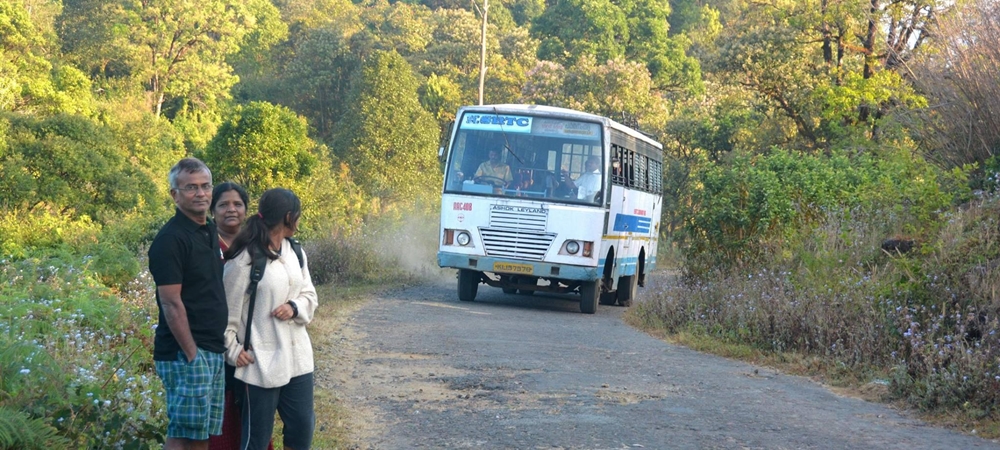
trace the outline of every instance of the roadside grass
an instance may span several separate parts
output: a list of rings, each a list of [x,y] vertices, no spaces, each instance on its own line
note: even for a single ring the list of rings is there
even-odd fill
[[[915,410],[929,422],[989,438],[1000,438],[1000,293],[1000,197],[988,195],[956,211],[943,214],[940,227],[918,237],[918,244],[909,254],[885,252],[879,247],[888,227],[856,217],[830,218],[823,226],[776,246],[780,250],[751,266],[699,278],[677,276],[648,290],[625,316],[629,323],[654,335],[694,349],[771,367],[783,372],[811,377],[833,388],[839,393],[892,404],[898,408]]]

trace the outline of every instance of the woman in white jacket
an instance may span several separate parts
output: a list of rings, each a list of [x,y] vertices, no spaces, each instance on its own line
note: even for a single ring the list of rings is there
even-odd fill
[[[246,384],[243,394],[241,450],[266,449],[272,435],[276,410],[284,424],[283,444],[285,449],[304,450],[310,448],[315,426],[315,415],[313,405],[313,351],[306,327],[312,319],[318,303],[315,289],[310,277],[304,253],[301,262],[288,239],[296,233],[302,206],[297,196],[288,189],[267,190],[260,199],[258,212],[250,217],[225,254],[224,280],[229,310],[228,326],[225,333],[227,363],[236,366],[235,377]],[[268,260],[263,275],[258,285],[252,319],[248,318],[248,289],[253,256],[262,253]],[[244,347],[247,320],[252,321],[249,352]]]

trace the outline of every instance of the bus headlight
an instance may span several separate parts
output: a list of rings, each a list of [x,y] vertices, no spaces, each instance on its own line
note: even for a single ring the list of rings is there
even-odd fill
[[[456,241],[459,245],[464,246],[468,246],[471,241],[471,237],[469,233],[465,231],[460,231],[456,237]]]
[[[575,241],[568,241],[566,244],[566,250],[569,254],[573,254],[574,255],[578,253],[580,249],[580,245],[579,242]]]

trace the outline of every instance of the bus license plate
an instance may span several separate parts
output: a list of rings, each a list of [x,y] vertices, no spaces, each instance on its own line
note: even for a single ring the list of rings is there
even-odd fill
[[[498,272],[520,274],[533,274],[533,265],[527,264],[520,264],[499,262],[495,262],[493,268],[493,272]]]

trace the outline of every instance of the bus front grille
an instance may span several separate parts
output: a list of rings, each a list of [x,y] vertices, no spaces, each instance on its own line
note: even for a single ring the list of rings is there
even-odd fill
[[[495,257],[506,257],[530,260],[542,260],[555,237],[555,233],[541,233],[527,232],[520,230],[514,230],[491,228],[485,228],[480,230],[487,255]]]
[[[542,210],[536,210],[531,212],[521,211],[508,211],[495,209],[490,211],[490,227],[494,228],[511,229],[521,231],[531,231],[541,233],[546,232],[547,218],[547,214]]]

